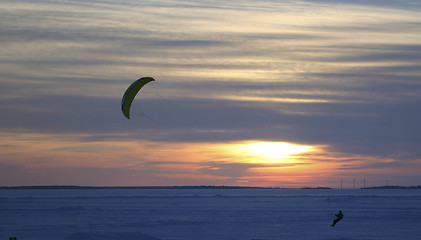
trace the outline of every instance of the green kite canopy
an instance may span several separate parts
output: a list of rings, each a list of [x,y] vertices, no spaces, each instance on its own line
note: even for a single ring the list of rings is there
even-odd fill
[[[130,119],[130,108],[133,101],[135,97],[141,88],[148,83],[152,81],[156,81],[151,77],[142,77],[131,84],[126,91],[123,96],[122,101],[122,111],[125,117],[129,119]]]

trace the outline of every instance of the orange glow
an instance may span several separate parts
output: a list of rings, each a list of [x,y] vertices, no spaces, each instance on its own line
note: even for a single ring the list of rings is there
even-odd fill
[[[257,157],[259,163],[264,163],[268,164],[275,163],[285,163],[294,162],[294,155],[298,155],[307,152],[312,151],[313,147],[283,142],[256,142],[252,143],[245,144],[242,148],[249,152],[253,156]]]
[[[154,142],[142,140],[135,141],[127,135],[127,140],[122,141],[126,136],[120,136],[119,141],[105,141],[101,140],[85,142],[84,139],[89,138],[95,139],[95,136],[76,134],[63,136],[50,134],[18,133],[0,133],[0,141],[7,143],[0,146],[0,152],[2,156],[0,163],[8,165],[15,165],[30,172],[48,168],[52,172],[57,168],[72,168],[107,169],[111,171],[123,169],[132,171],[133,175],[140,179],[144,176],[153,177],[150,182],[141,181],[114,183],[122,185],[153,184],[160,183],[169,185],[181,183],[188,184],[212,184],[262,186],[319,186],[325,183],[335,184],[337,180],[350,173],[363,176],[368,173],[383,174],[389,171],[384,168],[364,168],[374,162],[387,164],[394,159],[380,159],[372,157],[359,155],[351,155],[338,152],[332,152],[329,146],[317,145],[303,145],[287,142],[257,141],[239,141],[214,143],[190,142],[171,143],[167,142]],[[404,171],[404,169],[395,169],[393,171]]]

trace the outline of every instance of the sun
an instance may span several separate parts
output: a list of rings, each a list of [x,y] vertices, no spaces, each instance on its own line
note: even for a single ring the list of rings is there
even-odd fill
[[[248,143],[243,146],[244,150],[248,152],[248,154],[254,157],[258,158],[259,162],[271,163],[282,162],[290,162],[300,154],[310,151],[314,149],[310,146],[301,145],[284,142],[251,142],[253,143]]]

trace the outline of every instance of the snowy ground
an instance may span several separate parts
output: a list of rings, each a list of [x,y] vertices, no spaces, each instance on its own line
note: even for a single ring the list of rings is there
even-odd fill
[[[201,190],[151,189],[97,189],[95,190],[0,190],[0,240],[15,236],[20,240],[34,239],[95,240],[121,239],[128,240],[253,240],[308,240],[333,240],[392,239],[401,240],[418,239],[421,234],[421,190],[374,190],[352,189],[343,190],[327,189],[236,189]],[[335,215],[341,208],[345,218],[334,227],[330,227]]]

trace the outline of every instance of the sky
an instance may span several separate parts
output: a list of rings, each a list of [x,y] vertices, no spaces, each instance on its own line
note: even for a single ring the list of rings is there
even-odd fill
[[[131,186],[198,185],[219,185],[285,187],[339,187],[342,178],[344,187],[355,187],[386,185],[421,185],[421,5],[420,1],[282,0],[199,0],[141,0],[2,0],[0,10],[0,186],[40,185]],[[132,105],[130,121],[121,112],[122,95],[131,83],[145,75],[156,79],[141,89]]]

